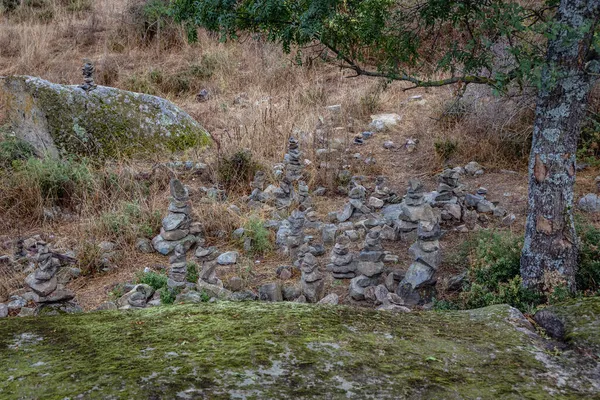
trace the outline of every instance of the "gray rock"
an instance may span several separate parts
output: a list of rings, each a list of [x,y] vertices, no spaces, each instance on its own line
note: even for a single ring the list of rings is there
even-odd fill
[[[385,281],[385,285],[388,291],[391,292],[395,292],[398,284],[394,278],[394,274],[392,273],[390,273],[386,276]]]
[[[295,300],[302,295],[302,289],[300,285],[294,284],[292,285],[285,285],[282,289],[282,295],[284,300],[289,301],[293,301]]]
[[[502,223],[504,226],[508,226],[512,225],[515,221],[516,220],[516,216],[514,214],[510,214],[508,215],[502,219]]]
[[[180,240],[184,238],[189,234],[189,230],[187,229],[177,229],[169,231],[165,231],[164,228],[161,228],[160,235],[164,240],[171,241],[176,241]]]
[[[18,317],[26,317],[35,316],[36,314],[36,308],[28,307],[22,307],[18,315]]]
[[[465,172],[471,175],[478,175],[483,174],[483,168],[481,165],[474,161],[472,161],[467,164],[464,168]]]
[[[472,207],[473,208],[477,207],[478,203],[485,200],[486,199],[482,196],[474,194],[467,193],[465,196],[465,203],[468,207]]]
[[[412,285],[413,288],[418,288],[422,285],[431,281],[435,272],[435,270],[428,265],[418,261],[414,261],[409,267],[403,280],[401,284],[407,283]]]
[[[393,141],[388,141],[390,140],[383,142],[383,147],[386,149],[391,149],[395,148],[395,145]]]
[[[565,328],[564,323],[560,320],[558,316],[551,311],[547,310],[541,310],[536,312],[533,318],[546,332],[549,336],[555,339],[560,341],[564,340],[565,336]]]
[[[217,263],[220,265],[231,265],[236,264],[238,256],[238,253],[235,251],[230,251],[220,255],[217,259]]]
[[[294,302],[299,303],[307,303],[307,301],[304,295],[301,295],[301,296],[297,298]]]
[[[225,300],[231,297],[232,293],[228,290],[217,284],[212,284],[203,281],[199,279],[196,285],[197,291],[201,293],[204,292],[208,296],[212,298],[216,298],[220,300]]]
[[[227,282],[227,288],[232,291],[236,292],[241,290],[243,286],[243,280],[239,277],[231,277]]]
[[[9,312],[8,307],[6,304],[2,303],[0,303],[0,318],[4,318],[8,316]]]
[[[57,277],[53,276],[50,280],[44,281],[39,280],[35,278],[35,272],[26,277],[25,281],[28,286],[38,295],[44,297],[49,295],[56,289],[57,285]]]
[[[245,233],[245,229],[242,227],[240,227],[233,231],[232,236],[233,239],[237,240],[241,239],[244,235]]]
[[[75,297],[75,293],[68,289],[61,287],[57,287],[57,289],[47,296],[44,297],[40,296],[34,301],[37,303],[48,303],[65,302],[71,300]]]
[[[380,275],[383,271],[385,267],[382,262],[362,261],[357,262],[357,272],[368,277],[375,277]]]
[[[409,313],[412,311],[407,307],[391,303],[387,303],[382,305],[377,308],[378,311],[386,311],[402,313]]]
[[[180,147],[184,136],[188,142],[205,143],[209,140],[209,135],[193,118],[172,103],[164,99],[146,94],[135,93],[109,87],[97,86],[92,91],[86,91],[79,87],[55,84],[38,78],[26,76],[8,76],[0,81],[0,90],[7,100],[8,114],[17,136],[32,144],[38,154],[47,154],[56,158],[61,151],[86,155],[115,155],[114,152],[125,152],[129,149],[150,148],[160,145]],[[70,139],[74,134],[64,135],[67,130],[78,135],[77,141]],[[118,129],[123,135],[114,134]]]
[[[179,229],[187,229],[191,221],[189,216],[185,214],[181,213],[177,213],[169,212],[166,217],[162,221],[162,226],[164,229],[164,231],[173,231]],[[168,241],[170,239],[164,238]],[[174,240],[180,240],[178,239],[171,239]]]
[[[157,235],[152,241],[152,244],[155,250],[161,254],[168,255],[180,244],[183,246],[186,251],[188,250],[196,243],[197,239],[194,235],[189,235],[180,240],[176,241],[169,241],[164,239],[161,235]]]
[[[384,201],[378,198],[374,197],[370,197],[368,201],[368,206],[373,208],[375,209],[379,209],[383,207],[384,205]]]
[[[228,300],[233,301],[239,302],[250,301],[254,301],[258,300],[258,295],[255,293],[249,290],[243,290],[245,291],[241,291],[235,292],[229,295]]]
[[[400,203],[398,204],[391,204],[386,206],[382,208],[382,212],[384,219],[389,222],[387,223],[392,223],[397,220],[402,213],[402,204]]]
[[[482,213],[493,213],[495,209],[495,205],[491,202],[485,199],[478,202],[476,208],[477,208],[477,212]]]
[[[374,293],[375,299],[375,303],[376,305],[383,304],[388,302],[387,297],[390,292],[385,285],[379,285],[375,287]]]
[[[339,297],[337,294],[333,293],[332,293],[322,298],[318,303],[318,304],[323,305],[335,305],[339,304]]]
[[[343,210],[337,214],[337,220],[340,222],[344,222],[351,218],[351,217],[353,213],[353,208],[352,204],[348,203],[346,203]]]
[[[336,235],[337,237],[338,227],[334,224],[328,224],[323,226],[322,231],[322,240],[325,245],[331,245],[335,243]]]
[[[592,213],[596,213],[600,212],[600,198],[597,194],[590,193],[579,199],[578,206],[582,211]]]
[[[176,296],[175,302],[177,303],[190,304],[197,304],[203,302],[203,300],[202,296],[199,292],[195,291],[187,291],[189,292],[182,293]]]
[[[154,252],[153,248],[152,243],[149,239],[145,238],[137,238],[135,246],[137,250],[143,253],[150,254]]]
[[[283,297],[281,284],[278,282],[269,283],[265,284],[259,287],[259,299],[262,301],[278,302],[283,301]]]
[[[7,303],[7,307],[9,311],[14,311],[18,310],[23,307],[27,304],[27,302],[23,297],[14,295],[9,298],[9,302]]]
[[[319,301],[323,298],[325,286],[325,281],[322,279],[316,279],[311,282],[309,282],[303,279],[301,282],[302,286],[302,292],[308,302],[315,303]]]
[[[118,307],[116,303],[112,301],[108,301],[101,304],[94,310],[97,311],[114,310],[118,309]]]

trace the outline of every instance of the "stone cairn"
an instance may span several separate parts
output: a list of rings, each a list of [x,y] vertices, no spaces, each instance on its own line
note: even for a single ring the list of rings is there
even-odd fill
[[[284,208],[289,207],[296,196],[294,189],[294,182],[299,181],[302,177],[303,166],[301,160],[301,153],[298,146],[298,141],[292,137],[289,139],[288,146],[288,151],[284,158],[284,172],[279,184],[279,188],[275,189],[274,194],[277,208]]]
[[[88,61],[86,61],[82,69],[84,80],[84,84],[80,85],[80,88],[87,92],[88,92],[95,89],[96,85],[94,81],[93,76],[95,69],[92,63]]]
[[[62,265],[59,255],[53,252],[49,249],[49,245],[44,245],[39,248],[36,257],[35,255],[36,269],[26,277],[25,282],[34,294],[31,298],[35,303],[53,303],[66,302],[72,300],[75,295],[71,290],[65,289],[63,285],[59,284],[57,274]]]
[[[409,252],[414,261],[409,267],[404,278],[400,283],[397,289],[396,294],[402,298],[407,305],[415,305],[422,302],[420,290],[427,286],[431,286],[433,282],[433,278],[441,263],[442,259],[440,250],[439,239],[441,235],[440,225],[438,220],[419,222],[417,241],[410,247]]]
[[[248,199],[258,202],[264,202],[269,198],[264,192],[266,180],[266,174],[262,171],[258,170],[255,174],[254,178],[250,185],[252,190],[252,192]]]
[[[186,286],[187,279],[187,262],[186,251],[182,244],[176,246],[173,254],[171,255],[169,260],[170,264],[168,274],[168,279],[167,283],[168,287],[173,288],[182,288]]]
[[[168,215],[163,219],[160,234],[155,237],[152,241],[154,248],[160,253],[164,255],[170,254],[179,244],[183,245],[185,252],[196,242],[196,237],[190,234],[191,216],[191,206],[187,189],[178,179],[171,179],[170,184],[170,192],[172,197],[168,209]]]
[[[290,226],[290,230],[286,240],[287,251],[294,265],[299,266],[301,257],[304,256],[302,249],[304,242],[304,234],[303,229],[305,221],[305,214],[298,210],[294,210],[288,219]]]
[[[349,190],[348,195],[349,199],[344,208],[342,212],[338,213],[337,218],[339,222],[344,222],[348,220],[353,217],[359,217],[368,214],[372,211],[365,205],[366,189],[355,179],[353,179],[352,182],[353,187]]]
[[[416,239],[415,235],[420,221],[431,221],[435,219],[434,213],[432,207],[425,202],[422,182],[417,179],[410,179],[407,194],[400,207],[401,211],[397,221],[394,222],[395,228],[401,239],[410,240]]]
[[[460,171],[453,169],[446,169],[439,175],[439,181],[440,181],[437,192],[438,193],[434,200],[435,207],[442,207],[441,218],[445,221],[460,221],[462,217],[462,207],[459,200],[459,196],[463,195],[459,180],[460,178]]]
[[[354,278],[356,275],[357,265],[354,259],[354,254],[350,252],[349,248],[351,242],[350,238],[345,235],[339,235],[337,238],[331,253],[331,263],[327,265],[327,270],[331,272],[334,278],[339,279],[345,279]]]
[[[304,181],[299,181],[298,184],[298,191],[297,200],[299,204],[299,208],[302,210],[306,210],[312,206],[312,201],[309,194],[309,188],[306,182]]]
[[[300,267],[302,272],[301,279],[302,292],[308,302],[315,303],[319,301],[323,297],[325,285],[323,272],[320,270],[317,259],[310,253],[306,253],[303,259]]]
[[[351,280],[349,292],[351,297],[355,300],[361,300],[365,299],[365,291],[368,287],[377,285],[382,273],[384,269],[383,259],[385,255],[384,254],[379,231],[373,230],[366,235],[364,246],[358,257],[357,268],[357,272],[360,274]]]
[[[388,203],[392,204],[399,203],[401,200],[396,193],[394,193],[391,189],[386,186],[386,180],[385,176],[377,176],[375,182],[375,188],[371,196],[372,197],[381,200],[384,204]]]

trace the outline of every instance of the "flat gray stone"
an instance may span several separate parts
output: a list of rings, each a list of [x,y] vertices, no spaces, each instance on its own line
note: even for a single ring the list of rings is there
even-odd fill
[[[238,256],[238,252],[234,251],[230,251],[222,254],[218,256],[217,261],[218,265],[231,265],[236,264]]]
[[[6,304],[2,303],[0,303],[0,318],[4,318],[8,316],[8,307]]]

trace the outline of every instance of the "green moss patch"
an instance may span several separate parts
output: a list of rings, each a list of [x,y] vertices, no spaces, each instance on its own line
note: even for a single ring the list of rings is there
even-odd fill
[[[114,311],[54,317],[16,318],[0,321],[0,398],[25,398],[209,398],[214,399],[245,398],[255,399],[288,398],[461,398],[546,399],[551,391],[556,398],[570,398],[581,392],[571,380],[559,388],[546,363],[536,360],[540,350],[534,337],[509,322],[515,312],[507,306],[494,306],[477,313],[462,312],[394,314],[338,307],[321,307],[288,303],[275,304],[253,303],[223,303],[167,307],[125,312]]]

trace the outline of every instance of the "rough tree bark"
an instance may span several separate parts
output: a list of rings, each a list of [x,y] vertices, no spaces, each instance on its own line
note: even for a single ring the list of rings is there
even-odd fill
[[[529,166],[529,208],[526,226],[525,240],[521,260],[521,275],[525,286],[540,291],[547,290],[553,285],[564,283],[571,290],[575,290],[575,275],[578,259],[578,241],[573,220],[573,187],[575,180],[575,163],[581,123],[584,117],[588,96],[595,80],[598,62],[591,46],[600,11],[600,0],[561,0],[556,19],[558,26],[557,34],[549,39],[545,69],[542,75],[541,88],[537,104]]]

